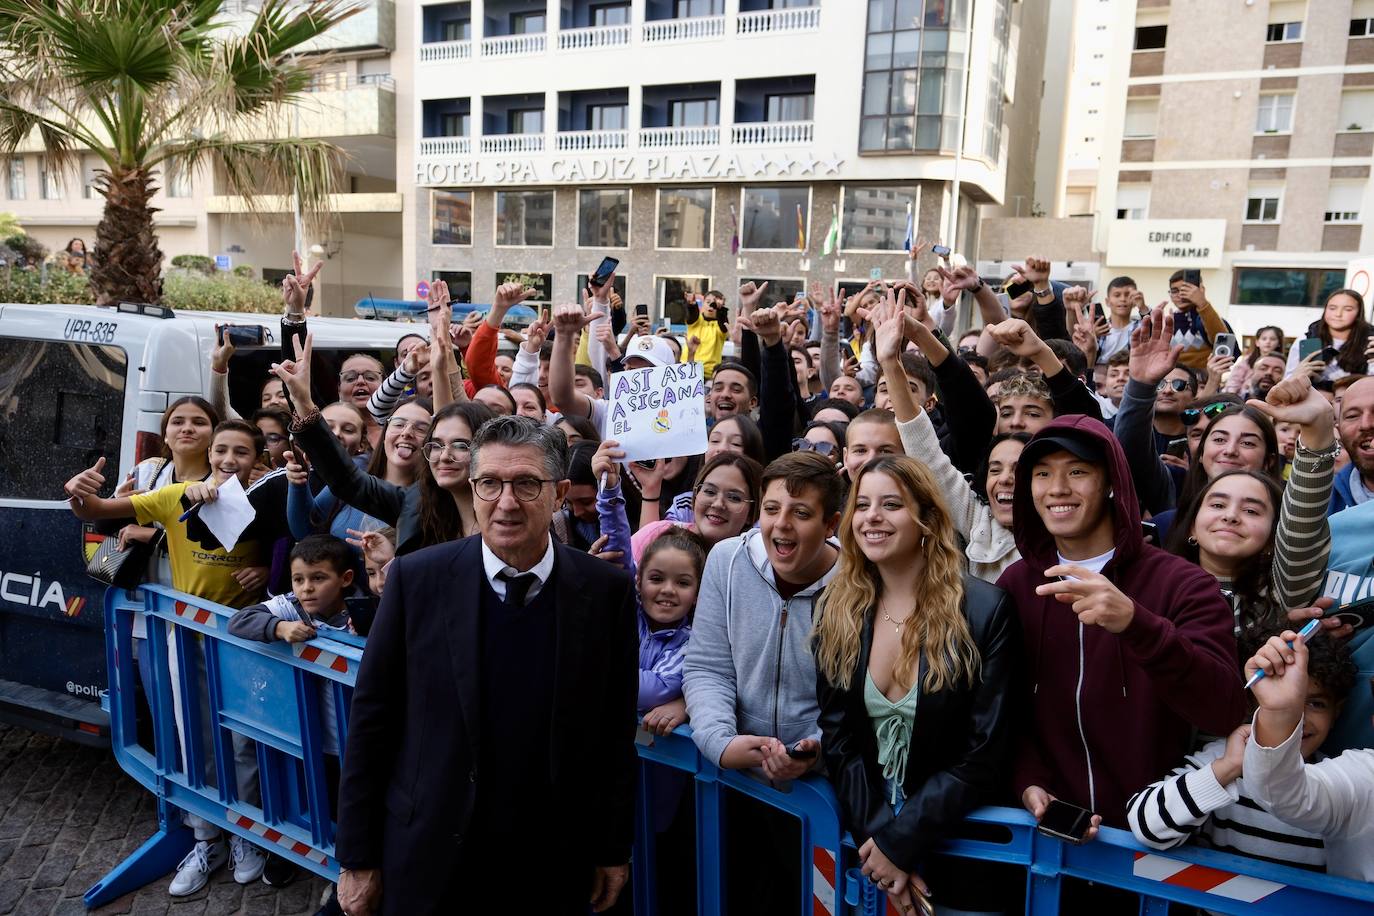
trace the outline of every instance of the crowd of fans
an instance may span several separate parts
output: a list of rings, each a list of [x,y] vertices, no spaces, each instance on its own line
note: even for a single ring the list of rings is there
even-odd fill
[[[639,594],[639,719],[660,735],[688,722],[705,758],[779,785],[813,772],[832,780],[867,876],[905,913],[925,898],[967,912],[1006,910],[999,887],[935,851],[977,805],[1017,802],[1040,819],[1059,801],[1090,811],[1081,840],[1108,824],[1160,850],[1187,842],[1374,882],[1374,682],[1356,680],[1374,645],[1354,608],[1372,591],[1365,503],[1374,502],[1374,334],[1358,292],[1336,291],[1308,329],[1263,328],[1241,348],[1194,271],[1177,271],[1156,308],[1128,276],[1111,279],[1102,298],[1051,280],[1048,260],[1028,257],[999,292],[956,258],[910,279],[774,302],[764,282],[690,301],[686,335],[656,332],[604,285],[512,332],[504,317],[534,291],[505,284],[487,312],[454,327],[445,283],[434,282],[426,331],[402,338],[390,368],[369,353],[350,356],[339,366],[338,401],[321,404],[304,304],[316,269],[286,278],[285,351],[245,421],[228,402],[232,342],[215,347],[210,397],[178,399],[162,417],[164,456],[142,463],[107,499],[103,460],[67,484],[77,516],[105,520],[123,541],[161,539],[149,578],[235,609],[229,632],[249,640],[301,642],[336,629],[366,635],[392,558],[476,533],[475,499],[501,499],[503,482],[469,476],[472,439],[492,417],[514,413],[567,435],[569,496],[549,521],[551,536],[629,572]],[[618,442],[602,437],[611,372],[691,360],[704,364],[707,451],[653,462],[627,462]],[[796,911],[796,822],[731,792],[729,894],[753,912]],[[238,880],[290,881],[289,864],[196,821],[197,845],[173,878],[172,895],[193,894],[228,859]],[[230,551],[189,510],[233,477],[246,487],[257,517]],[[655,829],[690,856],[691,806],[683,784],[664,777],[652,787]],[[256,800],[252,743],[236,748],[240,798]],[[1069,901],[1109,913],[1111,890],[1084,884]],[[514,481],[514,497],[531,500],[541,481]],[[1315,618],[1318,634],[1305,644],[1294,632]],[[974,328],[952,341],[962,307]],[[325,754],[339,756],[338,734],[326,729]]]

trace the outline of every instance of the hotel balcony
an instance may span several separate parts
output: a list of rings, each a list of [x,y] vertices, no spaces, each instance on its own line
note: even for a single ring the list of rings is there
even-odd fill
[[[814,75],[789,76],[738,80],[735,85],[735,108],[731,139],[734,145],[754,146],[810,144],[815,130],[813,118],[815,79]]]
[[[482,135],[479,140],[479,152],[489,154],[503,154],[541,152],[545,149],[545,96],[540,93],[483,97],[482,102]]]
[[[390,74],[351,75],[339,73],[318,74],[297,103],[280,107],[256,120],[258,126],[244,130],[244,136],[267,139],[291,136],[304,138],[395,137],[396,115],[395,84]]]
[[[641,126],[638,135],[638,146],[643,149],[695,148],[716,146],[720,144],[719,109],[721,83],[717,82],[645,86],[642,90]]]
[[[419,153],[423,156],[457,156],[470,154],[472,147],[470,136],[471,130],[471,102],[469,98],[427,99],[422,104],[421,123],[422,135],[419,145]]]
[[[547,47],[547,5],[541,0],[534,2],[527,0],[488,0],[483,7],[480,52],[483,57],[502,57],[544,53]]]
[[[623,150],[629,147],[629,88],[616,88],[559,93],[559,128],[555,147],[560,151],[590,152],[608,150]]]
[[[341,22],[319,37],[299,46],[296,51],[301,53],[322,52],[350,52],[378,49],[394,50],[396,45],[395,36],[395,6],[392,0],[365,0],[359,4],[360,11]],[[221,20],[231,27],[246,30],[260,12],[261,0],[228,0],[220,5]]]
[[[818,31],[820,24],[820,5],[774,9],[768,7],[769,0],[741,0],[739,12],[736,17],[736,34],[743,36],[760,36],[803,31]]]
[[[631,25],[594,26],[579,28],[563,29],[558,32],[558,50],[586,50],[628,46],[631,41]]]
[[[469,59],[473,53],[471,7],[470,2],[451,2],[422,6],[421,38],[422,42],[419,51],[419,61],[423,63]]]

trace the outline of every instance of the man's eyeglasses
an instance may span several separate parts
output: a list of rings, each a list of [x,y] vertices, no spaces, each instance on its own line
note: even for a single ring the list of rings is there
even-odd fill
[[[446,443],[435,440],[427,441],[422,447],[422,452],[428,461],[434,462],[444,455],[449,454],[456,456],[470,452],[471,445],[470,440],[456,439]]]
[[[795,438],[792,443],[792,449],[794,452],[799,451],[814,451],[823,456],[831,456],[837,449],[837,447],[827,442],[816,442],[803,438]]]
[[[340,379],[343,384],[352,384],[358,381],[360,378],[371,383],[378,383],[382,380],[382,376],[379,372],[371,370],[367,371],[350,371],[340,373]]]
[[[524,477],[511,480],[489,477],[480,477],[471,481],[474,493],[486,502],[498,500],[508,484],[517,500],[524,502],[530,502],[538,498],[544,485],[556,482],[552,480]]]
[[[288,437],[284,435],[273,433],[266,433],[264,436],[266,443],[270,446],[274,446],[279,445],[288,441]]]
[[[1157,391],[1163,391],[1169,388],[1176,392],[1182,392],[1189,387],[1188,381],[1184,379],[1165,379],[1158,383],[1157,387]]]
[[[737,490],[722,491],[713,484],[704,483],[696,487],[696,492],[708,500],[713,500],[722,495],[725,502],[730,508],[739,507],[755,501]]]
[[[1228,408],[1235,405],[1229,402],[1221,401],[1198,408],[1187,408],[1181,412],[1180,419],[1185,426],[1192,426],[1196,424],[1204,417],[1210,420],[1221,414]]]

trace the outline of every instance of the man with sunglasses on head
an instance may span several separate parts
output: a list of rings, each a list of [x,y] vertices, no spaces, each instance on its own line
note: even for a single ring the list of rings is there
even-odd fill
[[[581,914],[609,909],[626,882],[633,831],[638,650],[633,583],[620,568],[555,542],[548,534],[553,513],[567,496],[567,445],[562,433],[523,416],[501,416],[482,424],[470,444],[470,479],[479,534],[400,556],[392,565],[357,680],[342,771],[336,850],[340,865],[339,902],[350,915],[447,913],[465,888],[519,886],[536,891],[542,913]]]

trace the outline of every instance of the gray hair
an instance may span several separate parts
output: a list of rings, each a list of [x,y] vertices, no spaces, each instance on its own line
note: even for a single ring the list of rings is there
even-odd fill
[[[568,465],[568,448],[565,434],[553,427],[546,426],[529,417],[513,415],[502,415],[487,421],[477,430],[471,443],[470,452],[471,468],[470,477],[477,478],[480,461],[479,455],[482,447],[489,445],[502,445],[510,447],[532,447],[538,449],[543,456],[549,478],[558,481],[565,479]]]

